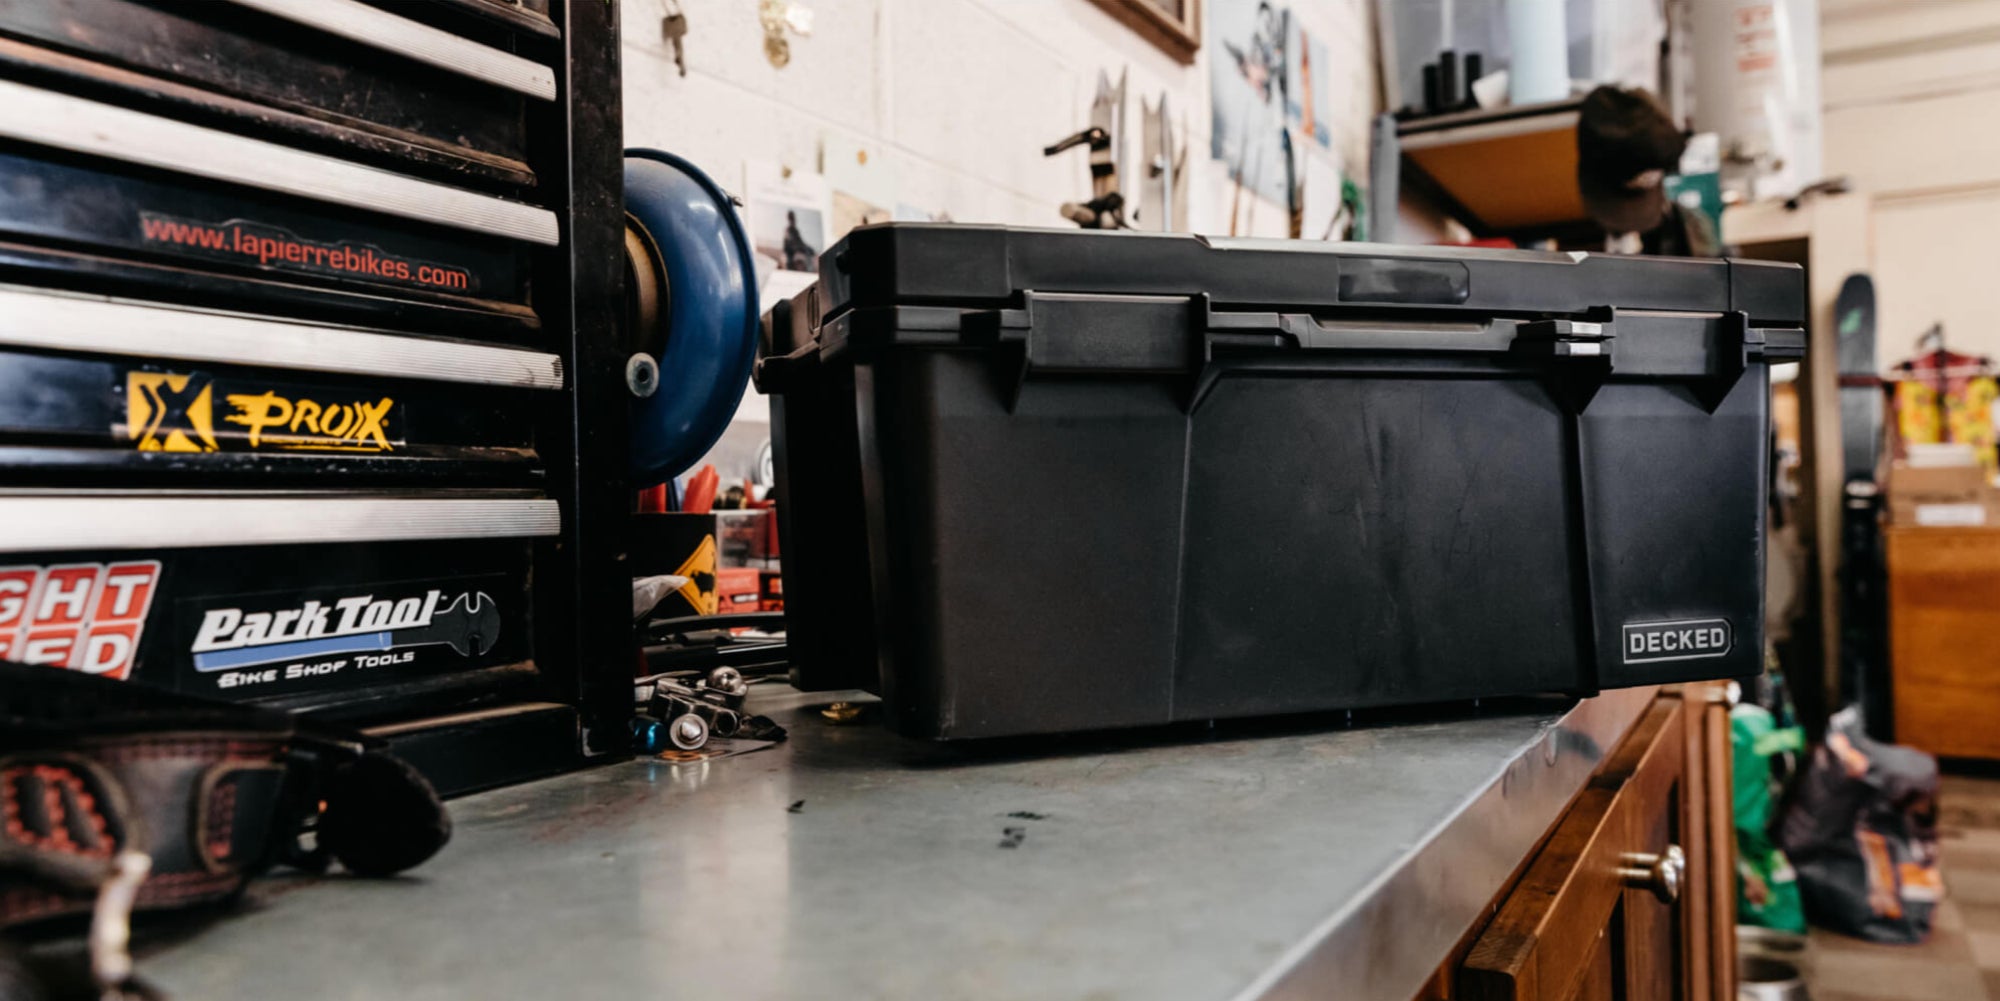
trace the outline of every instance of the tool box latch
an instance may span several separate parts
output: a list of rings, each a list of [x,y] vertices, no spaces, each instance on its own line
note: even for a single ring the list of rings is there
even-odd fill
[[[1749,328],[1746,333],[1745,347],[1748,357],[1774,363],[1803,360],[1807,349],[1807,334],[1802,328]]]
[[[1024,346],[1026,370],[1035,372],[1165,374],[1189,371],[1196,355],[1193,347],[1205,317],[1205,305],[1193,297],[1162,296],[1054,294],[1025,292],[1022,307],[966,315],[963,329],[974,339],[998,343],[1019,342]]]
[[[1565,319],[1546,319],[1522,323],[1518,327],[1513,345],[1515,352],[1570,358],[1610,358],[1613,325],[1608,321],[1588,321]]]

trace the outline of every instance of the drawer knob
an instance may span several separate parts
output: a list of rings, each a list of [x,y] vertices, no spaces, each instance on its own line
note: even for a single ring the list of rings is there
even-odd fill
[[[1649,889],[1661,903],[1672,905],[1679,899],[1685,873],[1686,857],[1681,846],[1669,844],[1662,853],[1626,853],[1621,856],[1621,865],[1617,871],[1626,886],[1637,889]]]

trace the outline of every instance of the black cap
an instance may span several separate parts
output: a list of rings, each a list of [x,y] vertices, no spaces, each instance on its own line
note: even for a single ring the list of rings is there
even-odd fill
[[[1595,220],[1612,232],[1646,232],[1658,226],[1667,216],[1668,202],[1663,187],[1664,175],[1675,172],[1687,140],[1652,94],[1644,90],[1599,86],[1583,99],[1577,130],[1579,186],[1586,206]]]

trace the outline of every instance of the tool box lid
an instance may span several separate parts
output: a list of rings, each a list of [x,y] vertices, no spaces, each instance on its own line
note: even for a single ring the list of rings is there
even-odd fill
[[[1745,313],[1753,326],[1802,326],[1804,319],[1803,270],[1792,264],[1732,259],[1692,259],[1474,248],[1202,237],[1193,235],[999,227],[951,224],[886,223],[857,228],[821,257],[818,307],[822,318],[869,306],[940,305],[980,308],[1006,305],[1024,292],[1204,296],[1217,305],[1295,310],[1329,307],[1418,307],[1483,313],[1583,314],[1602,308]]]

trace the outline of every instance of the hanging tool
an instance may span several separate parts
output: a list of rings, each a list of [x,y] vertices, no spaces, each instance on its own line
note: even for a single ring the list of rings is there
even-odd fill
[[[1229,218],[1229,235],[1233,237],[1239,235],[1238,222],[1247,169],[1249,135],[1247,129],[1243,136],[1232,171],[1235,181],[1231,200]]]
[[[1299,168],[1299,151],[1294,142],[1293,131],[1288,127],[1280,128],[1281,149],[1284,159],[1287,212],[1287,236],[1292,239],[1300,239],[1303,233],[1304,191],[1302,173]]]
[[[1186,223],[1186,166],[1188,146],[1184,138],[1176,145],[1176,133],[1168,109],[1169,97],[1163,93],[1157,106],[1149,105],[1142,96],[1142,155],[1146,168],[1146,179],[1142,186],[1141,205],[1135,216],[1144,228],[1170,233]],[[1185,135],[1184,126],[1179,135]]]
[[[1089,145],[1093,198],[1083,203],[1065,202],[1060,209],[1062,215],[1086,229],[1127,229],[1123,211],[1125,199],[1119,189],[1126,79],[1123,71],[1116,89],[1112,88],[1107,74],[1100,70],[1097,92],[1092,105],[1091,124],[1084,129],[1044,148],[1044,156],[1053,156],[1080,145]]]
[[[684,78],[688,74],[685,62],[683,40],[688,31],[688,22],[678,0],[662,0],[665,12],[662,22],[662,36],[671,46],[675,63],[680,76]]]
[[[1250,235],[1253,231],[1255,209],[1259,200],[1254,187],[1256,180],[1261,177],[1261,146],[1254,150],[1249,150],[1248,135],[1245,139],[1245,153],[1251,157],[1239,168],[1235,192],[1232,202],[1230,232],[1232,236],[1238,235],[1236,210],[1239,203],[1243,204],[1241,235]],[[1245,203],[1243,196],[1246,188],[1250,189],[1250,196]]]
[[[764,49],[768,60],[775,67],[782,68],[788,64],[791,56],[788,33],[805,37],[811,34],[813,23],[813,11],[794,0],[759,0],[759,20],[765,34]]]

